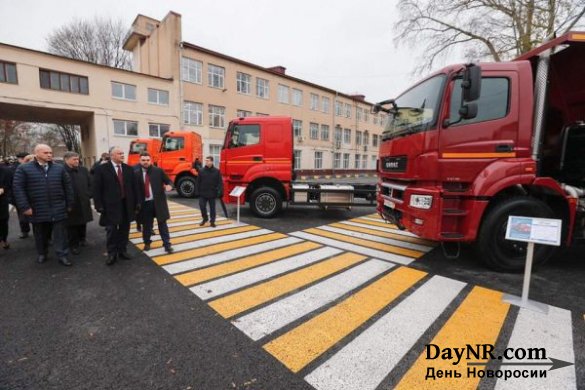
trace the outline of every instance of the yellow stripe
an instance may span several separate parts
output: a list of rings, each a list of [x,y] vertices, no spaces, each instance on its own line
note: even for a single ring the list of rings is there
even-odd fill
[[[265,345],[264,349],[273,355],[292,371],[297,372],[351,333],[394,300],[409,288],[425,276],[425,272],[403,267],[387,275],[361,290],[340,303]]]
[[[215,300],[210,303],[211,307],[224,317],[228,318],[276,298],[325,277],[359,262],[365,259],[365,256],[360,255],[353,253],[345,253],[328,260],[302,269],[293,273],[282,276],[278,278]]]
[[[191,224],[179,226],[169,227],[169,231],[170,233],[183,231],[188,230],[198,229],[209,228],[209,225],[203,226],[201,226],[197,223],[193,224]],[[222,225],[233,224],[234,222],[230,220],[224,220],[222,221],[216,221],[216,225]],[[140,232],[135,232],[130,234],[130,238],[138,238],[142,237],[142,233]],[[157,228],[154,229],[157,230]]]
[[[329,226],[352,231],[364,233],[381,237],[395,239],[400,241],[430,246],[434,246],[433,242],[414,237],[379,231],[340,223],[333,223],[329,225]]]
[[[219,277],[231,274],[287,257],[318,248],[322,245],[310,242],[305,242],[259,254],[257,254],[211,267],[193,271],[176,276],[176,279],[185,286],[189,286]]]
[[[352,219],[349,221],[376,226],[383,227],[385,228],[398,230],[396,226],[396,225],[384,222],[382,220],[379,222],[367,220],[359,218],[354,218],[356,219]]]
[[[479,344],[495,344],[508,312],[510,305],[502,302],[502,293],[481,287],[475,287],[430,343],[442,347],[463,348],[468,344],[475,346]],[[455,360],[426,360],[426,351],[424,351],[398,384],[397,389],[411,389],[415,388],[436,389],[476,389],[480,381],[480,377],[468,377],[464,375],[460,378],[445,378],[435,381],[424,380],[428,367],[432,367],[436,370],[450,370],[457,369],[461,372],[467,370],[466,363],[474,360],[472,355],[472,360],[466,360],[466,354],[457,367],[453,364]]]
[[[480,159],[483,158],[505,158],[516,157],[516,152],[500,152],[498,153],[443,153],[441,158],[467,158],[472,159],[476,158]]]
[[[396,246],[376,242],[364,239],[352,237],[351,238],[342,234],[335,233],[315,228],[305,230],[305,232],[322,236],[345,242],[350,242],[351,244],[358,245],[373,249],[376,249],[392,253],[415,258],[421,257],[424,253],[419,251],[403,248]]]
[[[273,233],[264,235],[238,240],[228,242],[184,251],[171,254],[154,257],[153,260],[159,265],[164,265],[203,256],[222,252],[228,250],[235,249],[264,242],[271,241],[287,237],[286,235],[279,233]]]
[[[172,238],[172,244],[176,245],[179,244],[194,241],[210,238],[224,236],[239,233],[251,231],[260,229],[261,228],[251,225],[246,226],[238,227],[222,230],[208,232],[202,233],[197,233],[180,237]],[[152,241],[151,246],[152,249],[159,248],[163,246],[162,239]],[[142,250],[144,246],[143,244],[136,244],[137,247]]]

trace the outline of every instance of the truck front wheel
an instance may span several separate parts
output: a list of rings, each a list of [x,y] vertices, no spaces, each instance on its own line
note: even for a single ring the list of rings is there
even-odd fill
[[[190,176],[184,176],[179,179],[176,186],[177,191],[180,196],[186,198],[194,198],[196,194],[197,183],[195,178]]]
[[[548,205],[537,199],[525,197],[515,197],[502,201],[489,211],[482,224],[477,241],[477,248],[482,259],[488,267],[498,271],[507,272],[520,272],[524,270],[526,258],[527,243],[516,241],[506,240],[505,237],[508,219],[509,215],[545,218],[554,218],[554,213]],[[554,247],[546,245],[536,245],[534,251],[533,263],[535,266],[545,263],[550,257],[554,251]]]
[[[271,218],[278,214],[282,208],[282,197],[278,191],[270,187],[262,187],[255,190],[250,197],[250,206],[253,213],[260,218]]]

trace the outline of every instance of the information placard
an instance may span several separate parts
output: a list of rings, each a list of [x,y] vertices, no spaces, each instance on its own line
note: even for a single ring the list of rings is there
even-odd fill
[[[548,245],[560,246],[562,223],[562,221],[558,219],[553,219],[537,218],[521,216],[509,216],[506,234],[506,239],[510,240],[534,243]]]
[[[234,197],[238,197],[238,198],[245,192],[246,188],[247,187],[237,186],[230,192],[230,194],[229,195]]]

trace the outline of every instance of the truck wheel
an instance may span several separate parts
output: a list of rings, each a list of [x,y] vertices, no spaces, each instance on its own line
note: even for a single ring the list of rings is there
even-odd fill
[[[190,176],[184,176],[179,179],[176,186],[177,191],[180,196],[186,198],[194,198],[196,193],[196,188],[197,186],[196,179]]]
[[[250,197],[250,206],[253,213],[260,218],[272,218],[280,212],[282,208],[282,198],[279,192],[270,187],[262,187],[255,190]]]
[[[548,205],[537,199],[525,197],[514,197],[501,202],[489,211],[482,224],[476,245],[481,258],[488,267],[500,272],[522,272],[525,267],[527,244],[522,242],[506,240],[505,235],[509,215],[546,218],[554,218],[554,213]],[[550,257],[554,251],[554,247],[546,245],[535,245],[533,262],[535,266],[545,263]]]

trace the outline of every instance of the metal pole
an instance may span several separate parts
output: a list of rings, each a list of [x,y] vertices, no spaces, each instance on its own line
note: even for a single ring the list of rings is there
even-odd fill
[[[522,304],[524,305],[527,303],[530,283],[531,273],[533,261],[534,247],[535,244],[533,242],[529,242],[527,248],[527,255],[525,269],[523,286],[522,297]]]
[[[240,220],[240,196],[238,196],[237,199],[237,223],[239,226]]]

